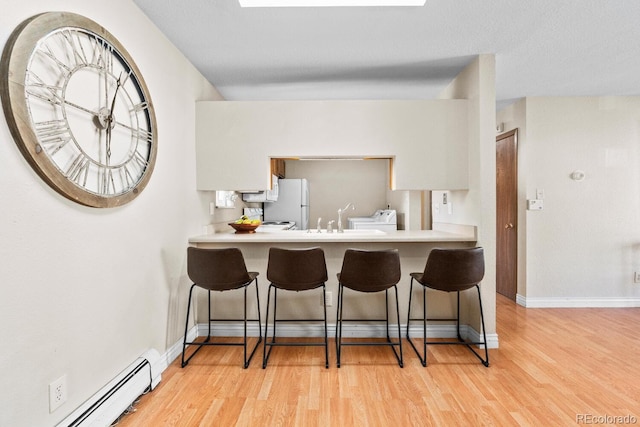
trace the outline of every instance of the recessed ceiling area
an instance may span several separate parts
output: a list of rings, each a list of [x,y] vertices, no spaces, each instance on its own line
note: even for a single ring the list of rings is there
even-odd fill
[[[350,7],[357,6],[423,6],[426,0],[237,0],[242,7],[334,7],[338,6],[343,7],[348,6]]]
[[[496,99],[497,109],[525,96],[640,95],[640,24],[640,1],[622,0],[613,2],[570,0],[538,0],[534,2],[515,2],[507,0],[428,0],[424,7],[380,7],[242,8],[236,0],[191,0],[187,2],[147,0],[133,0],[227,100],[413,99],[433,99],[477,54],[488,53],[496,55]]]

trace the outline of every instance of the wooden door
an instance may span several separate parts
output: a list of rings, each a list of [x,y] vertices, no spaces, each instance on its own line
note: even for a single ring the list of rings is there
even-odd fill
[[[517,246],[518,234],[517,211],[517,129],[500,135],[496,139],[496,187],[497,213],[496,242],[497,246],[496,259],[496,288],[497,292],[515,301],[517,289]]]

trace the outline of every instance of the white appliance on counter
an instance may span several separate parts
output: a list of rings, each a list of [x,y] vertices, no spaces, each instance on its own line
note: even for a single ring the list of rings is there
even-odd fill
[[[308,181],[305,179],[278,179],[278,200],[274,202],[264,204],[264,223],[275,222],[295,222],[295,228],[302,230],[306,230],[309,226],[309,201],[310,203]]]
[[[390,209],[378,210],[372,215],[367,217],[348,217],[348,229],[373,229],[383,231],[388,231],[397,230],[397,217],[396,210]]]

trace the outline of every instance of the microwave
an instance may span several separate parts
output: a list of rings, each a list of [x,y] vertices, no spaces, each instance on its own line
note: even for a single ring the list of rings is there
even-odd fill
[[[270,190],[247,192],[242,192],[242,200],[246,202],[273,202],[277,201],[278,197],[278,179],[275,175],[272,178],[272,189]]]

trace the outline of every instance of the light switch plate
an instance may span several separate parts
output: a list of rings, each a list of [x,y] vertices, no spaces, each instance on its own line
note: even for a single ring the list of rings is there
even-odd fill
[[[530,210],[543,210],[543,200],[537,199],[530,199],[528,200],[527,201],[527,209]]]

